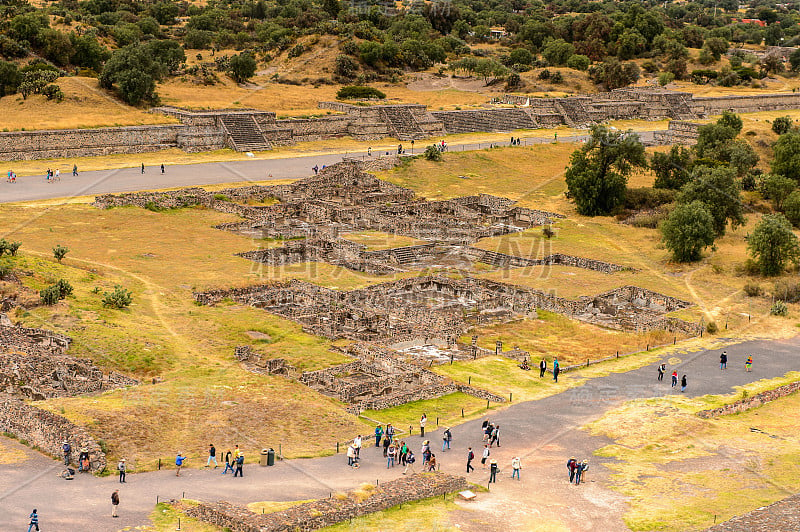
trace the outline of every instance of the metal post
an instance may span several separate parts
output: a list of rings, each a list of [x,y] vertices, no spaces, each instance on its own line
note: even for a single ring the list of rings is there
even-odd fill
[[[513,397],[513,393],[510,393],[509,396],[509,402],[511,402]]]
[[[178,518],[178,522],[176,530],[179,531],[181,530],[181,522],[180,518]]]
[[[586,361],[587,368],[590,364],[590,359],[587,358],[587,363]]]
[[[336,444],[336,451],[338,455],[339,452],[339,445],[340,445],[338,441]]]
[[[469,376],[468,379],[468,384],[471,385],[471,376]]]
[[[462,407],[461,412],[461,416],[463,419],[464,415],[464,410]]]
[[[161,468],[161,460],[159,457],[158,462],[158,470],[162,469]]]
[[[485,408],[489,409],[489,401],[487,398],[487,407]]]

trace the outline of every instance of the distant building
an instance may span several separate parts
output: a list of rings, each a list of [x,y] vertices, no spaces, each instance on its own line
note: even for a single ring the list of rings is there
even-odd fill
[[[491,27],[490,30],[489,37],[492,39],[498,40],[505,37],[509,36],[509,34],[504,27],[497,26],[495,27]]]

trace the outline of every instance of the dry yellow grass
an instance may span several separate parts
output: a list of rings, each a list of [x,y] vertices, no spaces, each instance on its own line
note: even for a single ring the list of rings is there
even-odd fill
[[[80,77],[63,77],[57,82],[64,92],[66,97],[62,102],[49,101],[42,95],[30,95],[26,101],[19,95],[13,95],[0,99],[0,113],[3,117],[2,128],[13,131],[22,129],[33,130],[80,128],[90,128],[108,126],[159,124],[177,123],[177,120],[160,114],[155,114],[124,104],[99,87],[96,79]]]
[[[425,242],[411,237],[374,231],[362,231],[342,235],[342,237],[353,242],[365,245],[367,250],[382,250],[406,246],[410,246],[424,244]]]

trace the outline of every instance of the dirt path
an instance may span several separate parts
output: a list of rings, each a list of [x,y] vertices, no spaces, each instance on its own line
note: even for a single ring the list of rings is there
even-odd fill
[[[463,509],[448,516],[449,523],[465,530],[576,530],[626,530],[622,517],[626,508],[625,498],[609,489],[607,459],[592,456],[593,451],[609,442],[586,433],[579,428],[623,401],[639,397],[655,397],[677,392],[666,383],[657,383],[655,364],[640,369],[590,380],[585,385],[541,400],[516,404],[492,415],[492,421],[501,425],[501,447],[491,450],[501,467],[498,483],[472,503],[458,503]],[[14,531],[25,525],[27,513],[38,507],[45,530],[102,532],[146,524],[157,499],[182,497],[243,503],[264,500],[292,500],[325,497],[336,491],[350,489],[363,482],[382,482],[401,475],[399,467],[387,470],[379,449],[367,448],[362,451],[362,467],[357,470],[348,469],[343,455],[279,462],[275,467],[263,468],[253,465],[254,457],[249,457],[243,480],[221,475],[219,470],[190,469],[177,478],[171,470],[129,475],[128,483],[120,485],[114,477],[100,478],[81,476],[69,483],[56,477],[61,468],[56,462],[4,438],[1,444],[25,451],[27,459],[21,463],[0,465],[0,530],[12,522]],[[800,365],[800,338],[787,341],[751,341],[727,347],[730,371],[719,372],[717,350],[665,355],[682,357],[678,373],[690,375],[687,396],[730,392],[734,386],[764,378],[778,377]],[[440,430],[427,434],[443,470],[460,474],[464,471],[466,447],[471,445],[479,456],[481,447],[480,419],[453,428],[453,449],[441,454]],[[591,459],[589,482],[581,486],[567,484],[565,462],[570,455]],[[121,519],[110,519],[109,496],[116,487],[122,491]],[[522,457],[522,481],[511,481],[509,462],[514,455]],[[470,481],[485,485],[489,474],[477,464],[477,470],[467,476]],[[753,373],[746,373],[740,363],[748,353],[757,353]],[[420,448],[421,438],[414,436],[405,439],[414,450]]]

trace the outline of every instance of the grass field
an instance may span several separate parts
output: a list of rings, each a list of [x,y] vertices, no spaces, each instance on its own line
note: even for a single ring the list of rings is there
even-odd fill
[[[624,520],[632,530],[700,530],[730,518],[783,498],[800,490],[800,446],[795,417],[785,415],[800,408],[800,394],[795,394],[747,412],[708,420],[698,418],[694,412],[738,399],[746,391],[750,394],[796,380],[800,375],[795,371],[783,378],[757,383],[742,388],[739,393],[724,397],[715,396],[692,399],[675,397],[634,401],[612,411],[587,427],[591,432],[609,437],[613,443],[596,451],[598,455],[617,458],[618,462],[611,464],[613,488],[631,498],[631,507]],[[752,426],[763,432],[753,432]]]

